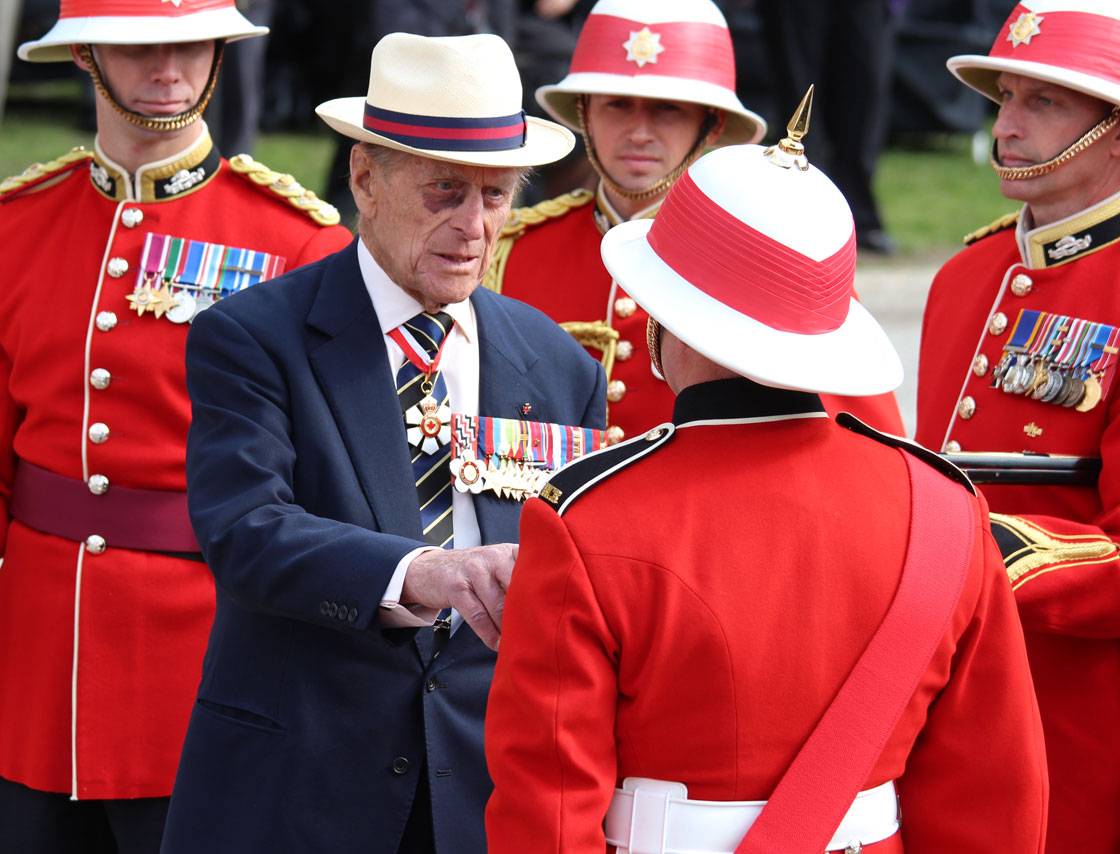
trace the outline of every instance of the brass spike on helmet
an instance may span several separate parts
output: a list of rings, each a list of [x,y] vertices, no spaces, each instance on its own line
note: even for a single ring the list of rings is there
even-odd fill
[[[800,140],[807,134],[810,117],[814,87],[811,83],[787,127],[788,136],[779,141],[777,145],[768,147],[763,153],[776,165],[788,169],[795,165],[802,171],[806,171],[809,165]]]

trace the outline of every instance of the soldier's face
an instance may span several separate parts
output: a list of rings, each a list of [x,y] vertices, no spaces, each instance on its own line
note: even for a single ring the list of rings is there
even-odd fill
[[[461,165],[406,154],[373,164],[358,145],[351,156],[352,189],[362,218],[360,233],[371,253],[394,282],[430,310],[467,298],[479,283],[490,262],[499,233],[508,216],[522,170]]]
[[[600,163],[613,180],[625,189],[636,192],[645,189],[673,171],[692,150],[708,111],[707,107],[691,103],[612,95],[590,95],[587,102],[586,120]]]
[[[1020,75],[1004,72],[997,78],[1002,102],[993,129],[999,163],[1008,168],[1026,167],[1044,162],[1058,155],[1106,116],[1112,105],[1104,101],[1059,85]],[[1117,137],[1116,130],[1053,171],[1035,178],[1001,181],[1001,191],[1006,197],[1026,202],[1036,211],[1055,208],[1060,216],[1074,213],[1120,190],[1117,184],[1120,174],[1111,152]]]
[[[156,117],[176,115],[192,108],[204,93],[214,59],[215,41],[210,40],[179,44],[143,45],[95,45],[93,51],[107,86],[123,108],[139,114]]]

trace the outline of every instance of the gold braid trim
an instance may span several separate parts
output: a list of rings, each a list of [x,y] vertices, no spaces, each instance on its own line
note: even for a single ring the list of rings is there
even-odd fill
[[[1000,217],[991,223],[965,236],[963,239],[964,244],[968,245],[982,238],[1010,227],[1017,225],[1021,211],[1014,211],[1016,212],[1006,214]]]
[[[1073,562],[1100,562],[1104,560],[1115,560],[1120,552],[1120,546],[1105,537],[1093,535],[1077,535],[1060,538],[1019,517],[992,513],[990,519],[993,526],[1000,526],[1023,543],[1014,553],[1004,555],[1005,566],[1013,589],[1030,580],[1024,576],[1049,566]]]
[[[493,252],[490,265],[480,282],[482,286],[497,293],[501,293],[505,268],[515,242],[528,228],[565,215],[570,211],[583,206],[594,200],[594,194],[586,189],[578,188],[553,199],[545,200],[533,206],[513,209],[501,231]]]
[[[334,206],[319,198],[313,191],[303,188],[292,175],[275,172],[246,154],[239,154],[229,159],[231,169],[236,173],[243,175],[258,186],[265,187],[285,199],[294,207],[304,212],[314,221],[323,226],[337,225],[340,221],[340,213]]]
[[[25,169],[18,175],[9,177],[0,182],[0,196],[20,188],[33,181],[37,181],[78,161],[91,159],[92,155],[84,146],[76,146],[67,153],[46,163],[33,163]]]
[[[601,360],[608,381],[614,364],[618,340],[620,336],[617,330],[609,326],[602,320],[587,322],[573,321],[561,322],[559,325],[583,346],[595,349],[602,353]]]

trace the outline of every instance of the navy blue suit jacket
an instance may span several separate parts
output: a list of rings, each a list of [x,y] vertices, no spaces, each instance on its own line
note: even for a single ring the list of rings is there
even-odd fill
[[[187,454],[188,495],[193,526],[217,584],[216,616],[174,789],[162,850],[166,854],[396,851],[424,763],[431,787],[437,850],[484,852],[483,808],[491,788],[483,753],[483,718],[495,657],[464,624],[427,668],[414,631],[380,626],[379,602],[398,560],[424,543],[403,424],[382,336],[352,246],[329,257],[221,302],[197,318],[187,340],[187,381],[194,409]],[[513,418],[527,402],[535,420],[604,427],[605,381],[601,368],[574,340],[534,308],[479,288],[472,297],[480,339],[480,414]],[[486,494],[474,498],[483,543],[516,542],[521,504]]]

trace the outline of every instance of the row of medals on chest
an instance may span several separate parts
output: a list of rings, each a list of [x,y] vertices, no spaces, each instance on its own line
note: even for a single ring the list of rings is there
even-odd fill
[[[1084,378],[1076,376],[1085,368],[1076,365],[1058,364],[1043,358],[1026,354],[1025,348],[1009,346],[1005,350],[1000,362],[991,370],[991,387],[1010,393],[1084,412],[1091,410],[1100,402],[1102,392],[1100,381],[1104,376],[1105,371],[1091,372]]]
[[[508,449],[498,449],[500,463],[496,466],[491,459],[477,459],[472,450],[462,449],[459,457],[451,461],[451,472],[456,491],[477,494],[488,488],[500,497],[522,500],[538,495],[551,473],[541,465],[527,464],[507,456]],[[422,381],[421,388],[424,397],[404,414],[407,440],[413,449],[430,455],[436,453],[450,442],[451,411],[447,404],[439,402],[433,395],[434,375],[430,374]]]

